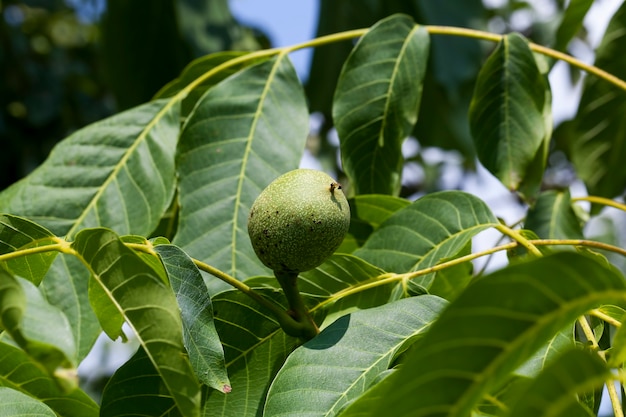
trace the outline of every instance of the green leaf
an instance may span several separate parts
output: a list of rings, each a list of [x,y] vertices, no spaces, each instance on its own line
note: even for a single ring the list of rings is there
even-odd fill
[[[247,233],[247,220],[250,207],[260,192],[274,179],[286,171],[297,168],[301,157],[308,132],[308,113],[302,87],[287,55],[281,54],[269,60],[245,69],[210,89],[202,98],[184,125],[178,151],[179,197],[181,205],[178,232],[173,242],[194,258],[201,260],[240,279],[267,272],[255,255]]]
[[[523,365],[516,369],[515,374],[528,377],[534,377],[556,358],[564,352],[575,346],[573,326],[570,324],[556,334],[543,346],[532,355]]]
[[[212,306],[210,297],[203,279],[198,269],[190,258],[180,249],[173,245],[160,245],[153,248],[159,255],[168,274],[170,282],[176,296],[182,317],[184,345],[188,353],[192,367],[201,382],[211,387],[226,393],[231,389],[226,369],[223,349],[214,323]]]
[[[212,298],[215,324],[223,344],[228,372],[233,390],[227,394],[211,389],[206,390],[207,398],[203,408],[203,417],[220,416],[257,417],[262,409],[270,382],[286,358],[297,344],[296,340],[285,335],[269,312],[260,307],[246,295],[237,290],[221,292]],[[284,303],[282,295],[272,290],[256,290],[262,295]]]
[[[626,330],[622,321],[622,326],[618,328],[613,337],[611,343],[611,348],[609,357],[608,362],[609,366],[617,368],[622,367],[625,362],[626,364]]]
[[[420,416],[429,415],[466,416],[485,394],[498,387],[509,378],[511,373],[557,332],[586,312],[603,304],[626,305],[626,282],[620,274],[591,258],[575,253],[562,252],[539,259],[512,265],[493,274],[476,279],[438,318],[424,337],[418,340],[400,369],[385,380],[390,382],[381,388],[374,387],[348,408],[342,417],[353,416],[366,410],[369,415]]]
[[[525,223],[525,228],[534,231],[540,239],[584,239],[580,222],[572,206],[571,197],[569,191],[559,191],[551,190],[545,192],[540,195],[534,206],[529,209]]]
[[[570,349],[560,356],[552,363],[535,379],[529,385],[526,391],[520,397],[520,401],[514,404],[510,413],[509,417],[544,416],[558,417],[581,416],[590,416],[595,414],[581,404],[578,399],[578,395],[592,391],[611,378],[611,374],[605,363],[600,359],[596,353],[578,349]]]
[[[348,253],[352,252],[363,244],[373,231],[377,230],[381,223],[396,211],[411,204],[408,200],[387,195],[365,194],[367,195],[359,195],[349,199],[350,210],[351,214],[350,227],[342,245],[338,248],[336,252],[341,253]]]
[[[56,258],[41,284],[40,289],[48,303],[59,309],[68,320],[73,336],[76,349],[76,359],[79,364],[88,354],[102,331],[100,324],[91,306],[88,291],[90,279],[90,273],[77,257],[72,255],[60,254]]]
[[[19,348],[0,342],[0,386],[8,387],[24,393],[45,403],[60,416],[67,417],[97,417],[99,409],[95,402],[81,390],[77,388],[67,391],[59,384],[59,379],[51,377],[40,365]]]
[[[426,195],[409,206],[394,213],[372,234],[363,247],[355,251],[354,254],[386,271],[402,273],[410,271],[415,271],[433,266],[442,260],[457,255],[468,243],[474,235],[486,229],[497,225],[498,221],[484,202],[472,195],[457,191],[445,191]],[[430,274],[417,279],[418,283],[428,289],[434,276]]]
[[[4,387],[0,387],[0,403],[2,407],[0,411],[0,417],[56,417],[56,414],[46,405],[18,391]]]
[[[439,296],[449,301],[451,301],[461,293],[473,279],[473,264],[470,262],[463,262],[463,263],[449,267],[437,272],[431,286],[427,291],[431,294]],[[448,259],[442,259],[440,263],[471,254],[471,241],[468,241],[463,249]]]
[[[0,215],[0,255],[22,251],[26,249],[54,244],[58,243],[50,231],[26,219],[10,215]],[[40,253],[23,256],[0,263],[5,268],[14,274],[30,280],[38,286],[57,255],[55,251]]]
[[[549,87],[544,75],[540,71],[526,39],[514,33],[505,36],[485,63],[479,74],[469,112],[470,127],[480,162],[510,190],[518,190],[524,181],[533,171],[529,170],[544,142],[550,133],[546,121],[546,106],[550,104],[546,97]]]
[[[155,228],[171,200],[174,192],[174,152],[179,129],[179,103],[166,100],[158,100],[116,115],[88,126],[76,132],[58,144],[45,162],[28,176],[0,193],[0,211],[17,214],[28,218],[46,227],[56,235],[66,235],[70,238],[83,228],[98,226],[110,227],[120,234],[147,235]]]
[[[176,402],[170,393],[164,393],[162,389],[163,381],[159,373],[143,348],[139,347],[138,351],[123,365],[117,370],[108,382],[102,394],[100,417],[135,416],[158,416],[179,417],[183,415],[176,407]]]
[[[348,402],[362,394],[391,364],[396,354],[405,344],[425,331],[431,324],[442,309],[446,306],[446,302],[438,297],[426,295],[402,300],[379,307],[352,313],[337,320],[316,337],[297,349],[292,353],[276,376],[268,393],[264,414],[270,416],[298,416],[306,415],[333,416]]]
[[[136,334],[139,341],[163,380],[164,388],[173,397],[180,412],[185,416],[197,416],[199,412],[199,388],[188,359],[183,353],[182,321],[176,300],[170,288],[166,287],[157,273],[130,249],[111,231],[104,229],[87,229],[79,232],[71,246],[88,266],[99,285]]]
[[[155,98],[164,98],[173,96],[193,82],[197,82],[200,77],[204,77],[209,71],[213,71],[218,67],[227,63],[235,59],[243,57],[249,54],[248,52],[228,51],[214,53],[198,58],[187,65],[179,77],[166,84],[155,96]],[[221,69],[205,79],[193,88],[182,101],[181,112],[183,118],[187,116],[204,93],[215,85],[232,75],[240,71],[246,67],[268,58],[264,58],[246,59],[239,63],[233,64],[228,64],[227,68]]]
[[[421,98],[422,83],[428,60],[429,44],[429,33],[421,26],[415,24],[408,15],[393,15],[377,23],[360,39],[345,63],[339,78],[333,103],[333,117],[340,140],[343,168],[350,180],[356,194],[385,194],[398,195],[400,189],[403,160],[401,149],[402,142],[411,132],[416,122]]]
[[[20,332],[21,323],[26,305],[26,297],[22,288],[17,280],[10,273],[5,270],[0,268],[0,332],[5,330],[10,334],[16,334],[21,337]]]
[[[565,51],[569,43],[583,27],[583,21],[587,13],[593,4],[593,0],[571,0],[568,5],[556,33],[556,37],[554,45],[554,49],[561,51]]]
[[[569,156],[579,177],[584,181],[589,194],[611,198],[621,194],[626,186],[626,172],[623,168],[623,157],[626,153],[626,120],[623,116],[626,112],[626,93],[606,81],[590,75],[586,77],[575,123],[575,134],[571,137],[569,145]],[[624,3],[614,15],[609,24],[602,41],[596,52],[595,65],[621,79],[626,79],[626,60],[615,58],[621,56],[626,36],[626,3]]]

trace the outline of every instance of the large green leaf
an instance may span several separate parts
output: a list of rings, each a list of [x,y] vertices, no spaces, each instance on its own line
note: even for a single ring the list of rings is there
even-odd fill
[[[560,356],[552,363],[530,384],[525,392],[520,396],[520,400],[511,407],[510,417],[542,416],[559,417],[582,416],[596,415],[581,404],[577,396],[587,392],[591,392],[596,388],[602,386],[604,382],[611,379],[611,374],[609,369],[596,353],[577,349],[570,349]]]
[[[202,98],[184,125],[178,150],[179,196],[181,206],[178,230],[174,242],[192,257],[202,260],[240,279],[267,272],[255,255],[247,233],[247,220],[250,207],[261,190],[281,174],[298,166],[308,132],[308,113],[302,87],[287,56],[281,54],[272,59],[245,69],[210,89]]]
[[[579,177],[584,181],[589,193],[611,198],[621,194],[626,186],[626,171],[623,166],[626,149],[626,92],[603,80],[590,75],[585,80],[583,92],[575,121],[575,134],[570,138],[569,149],[570,158]],[[626,39],[626,3],[624,3],[614,15],[596,52],[595,65],[621,79],[626,79],[626,60],[617,58],[623,53],[623,46]]]
[[[219,416],[256,417],[260,415],[269,385],[281,365],[297,344],[296,340],[285,335],[269,312],[261,307],[240,291],[234,290],[221,293],[212,298],[216,327],[223,343],[228,373],[232,387],[232,392],[225,394],[216,390],[208,389],[206,402],[203,407],[203,417]],[[277,292],[272,290],[257,290],[260,294],[281,301]]]
[[[45,162],[28,176],[0,193],[0,210],[29,218],[46,227],[55,234],[72,237],[80,230],[87,227],[102,226],[114,229],[117,233],[147,235],[155,228],[171,200],[174,190],[174,154],[179,128],[179,103],[166,100],[158,100],[116,115],[81,129],[58,144]]]
[[[540,71],[526,39],[514,33],[505,36],[485,63],[478,76],[469,114],[471,130],[480,162],[510,190],[518,190],[526,178],[536,172],[529,168],[535,168],[533,163],[550,133],[549,127],[546,122],[546,108],[550,103],[546,98],[549,87],[544,75]],[[540,174],[535,180],[540,179]]]
[[[557,191],[551,190],[541,194],[532,208],[528,211],[524,227],[531,230],[536,233],[538,237],[545,239],[583,239],[582,227],[578,218],[573,209],[569,191]]]
[[[456,255],[461,251],[474,235],[485,229],[496,226],[498,222],[485,203],[473,195],[456,191],[445,191],[426,195],[404,209],[399,210],[387,219],[354,254],[386,271],[403,273],[433,266],[442,260]],[[418,280],[427,289],[432,281],[432,273]]]
[[[421,96],[423,76],[426,70],[429,48],[429,35],[423,27],[416,25],[411,18],[405,15],[394,15],[381,21],[372,27],[359,41],[345,63],[339,79],[333,104],[333,119],[340,138],[343,167],[349,178],[356,194],[366,194],[375,193],[397,195],[400,189],[403,160],[401,149],[402,142],[408,137],[416,123]]]
[[[80,232],[71,246],[89,268],[98,284],[133,330],[162,379],[166,390],[173,398],[181,414],[185,416],[197,416],[199,412],[199,385],[194,375],[187,356],[183,354],[183,346],[182,323],[177,303],[173,293],[163,282],[157,273],[129,248],[110,230],[100,229],[87,229]]]
[[[0,404],[2,404],[0,411],[0,417],[56,417],[56,414],[46,405],[18,391],[4,387],[0,387]]]
[[[342,317],[325,329],[321,334],[297,349],[292,353],[276,376],[268,393],[264,414],[270,416],[333,416],[347,403],[362,394],[391,364],[395,355],[406,343],[427,330],[439,313],[446,305],[446,301],[434,296],[427,295],[402,300],[379,307],[356,312]]]
[[[98,417],[98,406],[89,396],[79,389],[75,388],[69,391],[62,389],[58,379],[52,377],[35,361],[19,348],[0,342],[0,386],[8,387],[20,391],[44,402],[60,416],[67,417]]]
[[[162,392],[163,380],[143,348],[139,347],[138,351],[125,363],[117,370],[108,382],[102,394],[100,417],[135,416],[157,416],[180,417],[184,415],[176,408],[175,401],[171,394]]]
[[[626,305],[626,282],[621,274],[590,257],[570,252],[562,252],[524,263],[515,264],[492,274],[475,280],[439,317],[424,337],[418,340],[400,369],[385,380],[389,383],[379,387],[375,386],[345,411],[344,417],[358,415],[366,410],[369,415],[390,414],[396,416],[466,416],[486,394],[507,380],[513,371],[556,333],[584,313],[603,304]]]
[[[193,368],[201,383],[224,392],[229,392],[231,388],[225,365],[224,352],[214,324],[212,305],[210,297],[203,279],[198,269],[190,258],[180,249],[173,245],[160,245],[155,247],[168,274],[170,283],[176,295],[182,318],[184,343]]]
[[[56,243],[55,239],[51,232],[40,226],[26,219],[10,215],[0,215],[0,255],[20,251],[26,249],[40,246],[44,246]],[[42,253],[19,257],[19,258],[0,263],[5,268],[11,272],[24,278],[28,279],[37,285],[39,284],[54,260],[57,253],[56,251],[51,251]]]

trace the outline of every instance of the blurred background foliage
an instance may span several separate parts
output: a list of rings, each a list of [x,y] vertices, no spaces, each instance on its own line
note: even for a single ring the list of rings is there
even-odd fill
[[[25,175],[43,161],[55,143],[83,126],[125,109],[147,101],[165,84],[176,77],[190,60],[214,52],[228,50],[253,50],[272,46],[272,40],[258,29],[239,24],[230,11],[228,0],[152,0],[148,2],[120,0],[0,0],[0,156],[0,190]],[[566,35],[556,33],[565,10],[565,0],[523,1],[519,0],[449,0],[438,2],[427,0],[319,0],[317,36],[368,26],[395,12],[407,13],[421,24],[462,26],[502,33],[514,30],[539,43],[564,49],[574,35],[586,45],[586,33],[579,22],[574,22]],[[420,116],[415,132],[420,144],[415,149],[434,147],[450,151],[463,170],[474,169],[475,159],[467,121],[467,112],[475,78],[485,56],[494,45],[462,38],[434,37]],[[332,127],[331,105],[335,84],[342,65],[353,45],[350,41],[318,48],[314,51],[306,87],[311,111],[323,116],[321,126],[311,145],[312,152],[325,164],[335,163],[336,146],[326,139]],[[407,152],[407,162],[420,170],[416,180],[404,182],[403,196],[440,188],[442,160],[424,160],[422,152]],[[577,1],[584,7],[593,1]]]

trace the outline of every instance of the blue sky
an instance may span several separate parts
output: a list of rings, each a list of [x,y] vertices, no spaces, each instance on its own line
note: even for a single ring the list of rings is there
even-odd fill
[[[296,1],[274,0],[230,0],[231,12],[240,23],[258,28],[268,35],[274,47],[293,45],[315,38],[319,0],[300,0]],[[290,57],[301,79],[306,80],[311,58],[311,48],[293,53]]]

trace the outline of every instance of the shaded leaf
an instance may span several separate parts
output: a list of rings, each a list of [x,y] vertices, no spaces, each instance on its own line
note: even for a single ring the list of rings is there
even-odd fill
[[[557,333],[543,346],[538,350],[522,365],[515,371],[515,375],[520,375],[532,378],[534,377],[556,358],[569,349],[575,346],[573,325],[569,325]]]
[[[350,211],[350,228],[342,244],[337,250],[338,253],[349,253],[353,251],[364,243],[373,231],[377,230],[380,224],[396,211],[409,205],[411,203],[407,200],[387,195],[376,195],[367,194],[363,195],[359,195],[349,199]]]
[[[49,245],[58,243],[50,231],[26,219],[10,215],[0,215],[0,255],[16,252],[30,248]],[[23,256],[0,263],[5,268],[14,274],[22,277],[28,279],[36,285],[40,283],[57,254],[56,250],[42,253]]]
[[[262,409],[270,382],[286,358],[297,345],[296,339],[286,336],[269,312],[261,308],[247,296],[238,290],[221,292],[212,298],[215,324],[223,344],[227,368],[233,391],[227,394],[211,389],[206,390],[207,399],[203,407],[203,417],[220,416],[257,417]],[[271,290],[256,290],[262,295],[282,302],[282,296]]]
[[[534,231],[540,239],[584,239],[580,222],[572,206],[571,197],[569,191],[560,191],[550,190],[541,194],[535,204],[528,211],[525,223],[525,228]]]
[[[224,392],[230,392],[230,387],[225,365],[224,352],[214,324],[213,311],[210,297],[203,279],[198,269],[190,258],[180,249],[173,245],[160,245],[153,248],[159,255],[168,274],[171,285],[177,299],[182,318],[184,343],[193,369],[201,382],[211,387]]]
[[[545,118],[546,95],[549,88],[545,76],[541,73],[525,38],[518,34],[513,33],[505,36],[485,63],[479,74],[469,112],[470,126],[479,161],[510,190],[517,190],[528,175],[532,173],[529,169],[548,134]]]
[[[182,323],[177,303],[171,289],[165,286],[157,273],[130,249],[126,247],[114,233],[105,229],[88,229],[80,232],[71,246],[89,267],[95,279],[116,308],[136,334],[139,341],[161,377],[165,388],[174,399],[181,414],[187,416],[199,416],[199,386],[187,358],[183,353]]]
[[[362,394],[381,374],[389,368],[395,355],[409,340],[426,331],[446,304],[445,300],[429,295],[402,300],[376,308],[361,311],[346,315],[337,320],[316,337],[297,349],[292,353],[276,376],[268,393],[264,414],[274,416],[333,416],[348,402]]]
[[[611,378],[610,371],[597,354],[577,349],[571,349],[562,354],[531,382],[519,401],[512,408],[509,417],[542,416],[564,417],[575,416],[590,416],[595,414],[580,403],[577,395],[587,392],[591,392],[596,388],[602,386],[605,381]]]
[[[411,18],[405,15],[395,15],[377,22],[359,41],[345,63],[338,82],[333,103],[333,117],[340,140],[343,168],[349,178],[356,194],[370,194],[375,193],[395,195],[399,194],[403,159],[400,145],[411,132],[416,121],[421,98],[422,84],[429,52],[429,34],[423,27],[416,25]]]
[[[99,409],[96,403],[86,394],[78,388],[66,391],[60,387],[59,380],[50,376],[42,367],[19,348],[0,342],[0,386],[8,387],[24,393],[45,403],[59,415],[65,417],[97,417]]]
[[[57,235],[72,237],[81,229],[96,226],[103,226],[111,228],[122,234],[147,235],[155,228],[173,196],[174,186],[174,151],[179,129],[179,103],[161,99],[121,113],[88,126],[74,133],[56,146],[46,161],[28,176],[0,193],[0,211],[17,214],[28,218],[44,226]]]
[[[177,407],[173,397],[162,389],[163,381],[159,373],[143,348],[139,347],[138,351],[123,365],[118,369],[110,379],[104,389],[102,396],[100,417],[134,416],[159,416],[178,417],[183,416]]]
[[[571,252],[562,252],[529,262],[516,264],[474,281],[439,317],[424,337],[418,340],[401,368],[387,379],[389,383],[380,388],[374,387],[348,408],[342,417],[357,415],[365,410],[373,415],[416,416],[429,415],[466,416],[486,393],[502,384],[518,366],[558,331],[587,311],[603,304],[626,305],[626,284],[624,277],[591,258]]]
[[[626,120],[623,116],[626,112],[626,93],[606,81],[590,75],[586,77],[575,123],[575,133],[569,140],[569,156],[579,177],[584,181],[589,194],[611,198],[622,193],[626,185],[626,172],[623,168],[623,156],[626,152]],[[615,58],[621,56],[624,43],[626,39],[626,3],[624,3],[613,16],[605,33],[602,41],[596,52],[595,65],[621,79],[626,79],[626,60]]]
[[[11,333],[13,340],[52,374],[60,368],[72,368],[76,366],[76,349],[69,322],[62,312],[55,307],[46,302],[38,288],[28,281],[18,278],[16,283],[21,286],[26,301],[21,323],[15,323]]]
[[[497,225],[498,221],[484,202],[472,195],[457,191],[445,191],[426,195],[405,208],[398,211],[392,215],[371,235],[362,248],[356,250],[354,254],[386,271],[402,273],[410,271],[415,271],[435,265],[443,259],[449,258],[459,253],[478,232]],[[428,288],[434,277],[430,274],[416,279],[423,286]]]
[[[46,405],[18,391],[4,387],[0,387],[0,403],[2,407],[0,411],[0,416],[5,417],[56,417],[56,414]]]
[[[431,294],[439,296],[449,301],[451,301],[459,295],[473,279],[473,264],[470,262],[463,262],[463,263],[449,267],[437,272],[431,286],[428,291]],[[471,253],[471,241],[468,241],[463,249],[459,253],[455,254],[449,259],[443,259],[439,262],[441,263],[467,255]]]
[[[303,91],[294,69],[286,55],[279,55],[269,60],[245,69],[207,91],[184,126],[178,151],[179,196],[181,207],[178,232],[173,242],[194,258],[204,261],[240,279],[267,272],[255,255],[247,233],[247,220],[250,207],[259,193],[274,179],[286,171],[297,168],[308,132],[308,115]]]
[[[56,258],[41,284],[40,289],[48,303],[59,309],[68,320],[76,348],[76,359],[78,364],[88,355],[96,340],[102,331],[100,324],[90,304],[88,291],[90,278],[90,273],[78,258],[72,255],[60,254]]]

